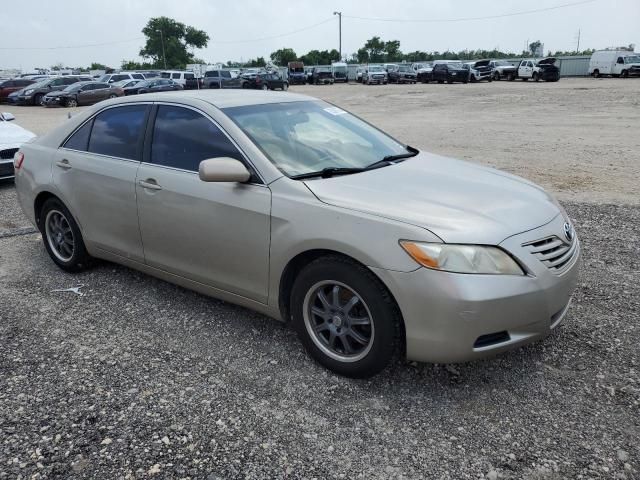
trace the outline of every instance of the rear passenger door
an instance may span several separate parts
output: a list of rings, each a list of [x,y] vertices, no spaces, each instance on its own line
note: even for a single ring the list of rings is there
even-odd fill
[[[65,204],[69,206],[82,231],[84,239],[90,251],[97,248],[139,262],[144,261],[137,215],[135,181],[142,154],[145,128],[151,104],[128,104],[106,108],[76,130],[56,152],[53,167],[53,179]]]
[[[256,178],[254,183],[216,183],[204,182],[199,179],[198,168],[201,160],[218,157],[233,157],[247,163],[244,155],[212,119],[203,113],[190,107],[168,104],[159,104],[145,144],[145,157],[137,176],[137,191],[138,213],[146,263],[151,266],[194,281],[264,303],[267,302],[271,191]]]

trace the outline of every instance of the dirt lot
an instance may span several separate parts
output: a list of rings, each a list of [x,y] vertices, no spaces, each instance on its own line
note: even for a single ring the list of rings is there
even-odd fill
[[[19,210],[12,184],[0,185],[0,479],[29,478],[226,478],[497,479],[640,479],[640,215],[638,177],[640,161],[640,81],[565,79],[556,84],[495,83],[488,85],[336,86],[294,88],[342,105],[419,148],[494,165],[537,182],[559,194],[575,224],[583,245],[583,267],[571,310],[559,332],[544,341],[489,360],[460,365],[409,364],[399,360],[379,376],[367,381],[348,380],[326,372],[307,357],[290,328],[250,311],[185,290],[122,267],[105,263],[76,276],[57,270]],[[65,118],[68,111],[7,107],[25,127],[41,134]],[[53,291],[82,284],[85,296]]]
[[[507,82],[443,85],[434,84],[367,86],[357,84],[326,86],[294,86],[290,90],[319,97],[348,109],[392,134],[402,141],[421,149],[491,165],[532,180],[557,194],[561,199],[592,202],[640,203],[640,189],[637,182],[640,177],[640,80],[570,78],[557,83]],[[24,127],[40,135],[66,118],[69,110],[3,106],[3,111],[13,112]]]

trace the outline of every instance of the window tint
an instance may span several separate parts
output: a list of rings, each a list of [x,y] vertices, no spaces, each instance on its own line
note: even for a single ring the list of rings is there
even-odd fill
[[[135,73],[137,74],[132,74],[132,77],[135,79],[139,79],[141,80],[145,78],[142,74],[139,74]]]
[[[58,79],[56,79],[50,82],[49,85],[54,86],[59,86],[64,84],[64,79],[60,78]]]
[[[231,78],[231,73],[227,71],[222,71],[221,74],[222,77],[227,78]]]
[[[171,76],[171,78],[176,79],[180,79],[180,73],[173,73]]]
[[[218,76],[218,72],[216,71],[209,71],[205,72],[205,77],[209,78],[216,77]]]
[[[194,74],[190,73],[185,73],[184,76],[185,79],[193,79],[195,78]]]
[[[109,109],[99,114],[95,118],[89,144],[89,152],[127,159],[138,159],[139,140],[144,126],[145,115],[147,107],[143,105],[133,105]]]
[[[231,142],[211,120],[192,110],[180,107],[166,106],[159,106],[154,128],[151,152],[151,161],[156,164],[192,171],[198,171],[199,163],[203,160],[216,157],[230,157],[242,160],[242,156]]]
[[[79,129],[65,142],[64,147],[67,148],[82,151],[86,151],[87,149],[89,137],[91,130],[92,121],[89,121]]]

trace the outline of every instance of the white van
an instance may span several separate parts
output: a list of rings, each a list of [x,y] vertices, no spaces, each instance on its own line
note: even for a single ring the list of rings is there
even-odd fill
[[[640,54],[625,50],[601,50],[593,53],[590,60],[588,73],[595,77],[599,77],[603,75],[626,77],[634,75],[636,76],[640,75]]]
[[[190,71],[185,71],[171,70],[169,71],[162,71],[159,77],[166,79],[170,79],[186,88],[187,86],[187,80],[194,81],[195,77],[194,73]]]

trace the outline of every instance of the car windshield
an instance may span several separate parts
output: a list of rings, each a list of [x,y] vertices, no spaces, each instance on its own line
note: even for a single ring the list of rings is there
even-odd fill
[[[511,64],[509,62],[505,61],[496,61],[495,64],[497,66],[511,66]]]
[[[387,156],[407,154],[407,148],[392,138],[351,114],[339,108],[321,101],[294,102],[230,107],[223,110],[252,140],[278,169],[288,176],[294,176],[319,171],[328,168],[364,168]]]
[[[70,85],[64,88],[63,91],[68,92],[74,91],[78,90],[87,84],[85,84],[81,82],[77,82],[75,83]]]
[[[380,66],[371,66],[370,68],[369,66],[369,71],[372,72],[381,72],[385,70]]]
[[[631,56],[627,56],[624,58],[624,62],[628,64],[631,63],[640,63],[640,55],[629,55]]]
[[[97,80],[100,82],[108,82],[110,80],[111,76],[110,74],[106,74],[102,76]]]

